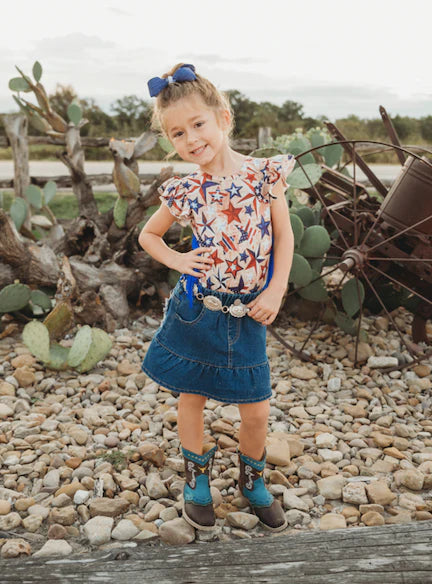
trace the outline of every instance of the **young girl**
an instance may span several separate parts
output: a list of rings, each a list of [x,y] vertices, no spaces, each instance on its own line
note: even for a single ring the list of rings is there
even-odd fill
[[[270,371],[266,350],[266,327],[275,319],[288,283],[294,246],[287,202],[284,195],[287,185],[285,179],[295,166],[294,155],[280,155],[265,159],[242,155],[230,147],[229,136],[233,126],[233,117],[228,100],[208,80],[196,73],[193,65],[179,64],[161,78],[152,78],[148,83],[151,97],[157,96],[152,120],[184,161],[197,163],[198,169],[182,178],[175,176],[158,187],[162,205],[147,222],[139,236],[139,243],[152,257],[182,274],[166,303],[164,317],[150,344],[142,365],[142,370],[162,386],[180,393],[177,424],[185,464],[186,482],[183,494],[183,517],[197,529],[212,529],[215,523],[209,479],[216,446],[203,454],[203,411],[207,398],[238,405],[241,418],[238,453],[240,464],[239,488],[264,526],[273,531],[283,530],[288,525],[281,505],[265,487],[263,473],[266,462],[265,442],[271,395]],[[181,225],[190,225],[193,232],[192,250],[186,253],[177,252],[166,245],[162,237],[176,219]]]

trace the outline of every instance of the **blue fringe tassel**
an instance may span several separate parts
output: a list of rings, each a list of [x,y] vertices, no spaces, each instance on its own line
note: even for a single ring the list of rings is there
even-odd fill
[[[189,302],[190,307],[194,306],[193,305],[193,288],[196,283],[201,291],[201,285],[198,280],[198,277],[187,274],[183,274],[186,282],[186,292]],[[268,268],[268,270],[266,282],[262,290],[264,290],[268,285],[271,279],[273,274],[274,258],[273,250],[274,246],[274,238],[272,234],[272,245]],[[193,234],[192,241],[192,249],[199,247],[199,243]],[[197,272],[200,270],[196,270]]]
[[[198,281],[198,277],[187,274],[188,275],[184,275],[186,280],[186,292],[189,302],[190,307],[194,306],[193,305],[193,288],[196,283],[200,288]],[[194,234],[192,240],[192,249],[195,249],[200,246]],[[196,268],[195,271],[200,272]]]

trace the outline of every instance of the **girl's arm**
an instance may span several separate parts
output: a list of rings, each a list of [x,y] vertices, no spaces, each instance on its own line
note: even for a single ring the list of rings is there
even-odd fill
[[[162,238],[163,236],[176,219],[165,205],[161,204],[159,208],[150,218],[146,223],[140,233],[138,240],[140,246],[154,258],[161,263],[172,269],[176,269],[176,264],[178,259],[181,254],[168,246]]]
[[[207,270],[213,264],[213,260],[205,256],[200,256],[199,253],[206,253],[210,250],[205,247],[200,247],[185,253],[175,251],[168,246],[162,238],[165,233],[176,219],[165,204],[161,204],[158,210],[152,215],[143,228],[138,238],[139,245],[155,259],[171,269],[175,269],[181,273],[197,276],[197,270]]]
[[[294,238],[291,225],[288,203],[285,197],[285,193],[287,186],[285,179],[282,176],[273,189],[273,194],[277,196],[277,199],[273,199],[271,205],[271,217],[274,242],[274,261],[273,274],[268,286],[270,288],[276,292],[279,292],[282,297],[288,287],[288,281],[291,268],[294,250]]]

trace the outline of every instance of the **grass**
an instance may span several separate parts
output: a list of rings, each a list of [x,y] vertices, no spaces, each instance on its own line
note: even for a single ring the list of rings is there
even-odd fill
[[[73,219],[78,216],[78,202],[76,196],[70,192],[58,192],[53,199],[49,206],[53,213],[57,219]],[[118,196],[116,192],[96,192],[94,195],[99,212],[104,213],[113,207]],[[2,201],[0,192],[0,207],[3,207],[7,211],[9,211],[13,198],[13,192],[3,192],[3,201]]]

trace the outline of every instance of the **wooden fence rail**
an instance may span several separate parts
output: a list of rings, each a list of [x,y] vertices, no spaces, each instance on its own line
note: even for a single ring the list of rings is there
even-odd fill
[[[36,557],[2,560],[0,581],[4,584],[136,584],[233,584],[375,584],[432,584],[432,521],[424,521],[400,525],[388,525],[377,527],[363,527],[324,531],[292,532],[288,534],[228,542],[202,542],[181,546],[170,546],[158,543],[98,551],[88,554],[76,554],[65,557]]]

